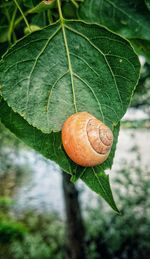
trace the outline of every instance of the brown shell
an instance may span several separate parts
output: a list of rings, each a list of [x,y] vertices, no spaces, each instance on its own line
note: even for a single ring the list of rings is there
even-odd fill
[[[89,167],[90,166],[94,166],[103,163],[107,158],[110,152],[111,147],[113,142],[113,135],[110,129],[103,123],[90,114],[86,112],[79,112],[70,116],[65,122],[62,129],[62,142],[65,150],[67,154],[70,158],[72,160],[77,164],[83,166]]]

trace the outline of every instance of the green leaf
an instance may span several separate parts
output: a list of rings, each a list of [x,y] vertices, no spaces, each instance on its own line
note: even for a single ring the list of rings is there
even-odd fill
[[[0,43],[0,59],[4,53],[5,53],[8,48],[8,42],[4,42],[6,43]]]
[[[61,137],[60,133],[56,133],[44,134],[39,130],[30,125],[18,114],[13,112],[13,111],[7,104],[4,100],[0,100],[0,119],[3,124],[19,138],[27,144],[36,150],[47,158],[53,160],[60,165],[61,168],[65,171],[76,176],[76,180],[80,178],[94,191],[103,197],[114,210],[118,212],[115,202],[112,195],[111,188],[109,182],[109,177],[104,174],[103,168],[110,166],[110,163],[106,164],[102,166],[98,166],[91,168],[84,168],[79,166],[75,166],[73,162],[68,158],[63,150],[61,143]],[[110,156],[109,157],[109,162],[113,160],[119,129],[118,125],[114,130],[114,135],[115,139]]]
[[[109,176],[104,173],[104,171],[103,171],[97,167],[92,167],[94,168],[87,168],[81,176],[82,181],[83,181],[94,191],[103,197],[114,210],[119,213],[119,211],[116,205],[112,194],[110,185],[109,180]]]
[[[61,140],[61,136],[60,132],[48,134],[44,134],[44,133],[28,124],[26,120],[23,119],[20,115],[16,113],[9,107],[5,101],[0,99],[0,119],[3,124],[12,132],[25,143],[29,146],[37,151],[47,158],[52,160],[59,164],[62,169],[67,172],[71,174],[72,174],[74,165],[63,150]]]
[[[144,1],[138,0],[137,1],[133,0],[128,1],[122,0],[94,0],[96,1],[90,0],[85,0],[80,6],[79,13],[79,17],[87,21],[92,22],[96,22],[100,24],[104,25],[114,31],[117,32],[127,38],[137,38],[146,40],[150,40],[150,13],[145,6]]]
[[[28,8],[32,8],[34,5],[33,6],[33,1],[31,0],[25,1],[27,0],[23,0],[23,2],[24,6]]]
[[[40,31],[31,34],[18,42],[4,55],[0,67],[0,83],[3,97],[12,109],[28,121],[28,123],[46,133],[60,131],[64,122],[68,116],[78,111],[87,111],[94,115],[111,128],[118,123],[126,111],[139,76],[139,71],[140,65],[137,57],[129,43],[127,41],[104,28],[95,24],[88,24],[78,21],[63,21],[63,23],[58,22]]]
[[[45,13],[44,12],[42,13],[38,13],[32,16],[31,23],[32,24],[38,26],[42,28],[46,26],[46,22]]]

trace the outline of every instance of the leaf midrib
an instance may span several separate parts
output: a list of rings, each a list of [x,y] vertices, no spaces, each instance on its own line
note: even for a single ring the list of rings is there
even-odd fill
[[[97,191],[97,193],[103,196],[103,197],[107,202],[115,211],[119,212],[118,208],[117,208],[112,195],[109,193],[107,191],[104,187],[100,180],[100,178],[96,172],[94,167],[91,167],[91,169],[93,173],[93,175],[97,181],[100,187],[101,190],[101,194],[100,191]],[[86,170],[83,170],[82,174],[80,176],[81,180],[83,176],[86,172]],[[88,171],[87,173],[89,173]]]
[[[69,48],[66,34],[65,27],[69,30],[75,33],[84,38],[95,48],[103,55],[111,73],[117,90],[121,105],[123,111],[123,104],[119,91],[115,77],[115,76],[111,68],[107,59],[106,60],[106,55],[93,44],[87,37],[73,29],[66,25],[64,19],[62,20],[60,20],[61,25],[63,34],[64,44],[65,46],[68,63],[68,68],[70,73],[71,81],[72,90],[73,96],[73,100],[75,111],[76,112],[78,111],[76,101],[75,87],[74,80],[75,73],[73,71],[71,61],[71,57],[70,59],[71,54],[69,50]],[[103,113],[100,102],[99,101],[96,96],[92,88],[92,93],[93,93],[96,100],[98,104],[102,117],[103,123],[105,119]],[[90,88],[91,90],[91,87]]]
[[[121,105],[123,111],[123,103],[118,87],[115,77],[115,76],[109,63],[106,56],[107,56],[106,54],[101,51],[98,47],[96,47],[94,43],[90,41],[90,39],[86,37],[86,36],[72,28],[66,25],[65,26],[66,28],[76,34],[83,38],[92,46],[103,56],[112,76],[114,82],[118,95]]]
[[[65,31],[64,20],[61,20],[61,24],[63,35],[64,43],[66,51],[67,58],[68,62],[68,67],[70,74],[71,80],[72,92],[73,96],[73,100],[75,111],[75,112],[79,111],[77,110],[76,99],[75,88],[73,76],[73,72],[70,56],[69,49],[67,39],[66,33]]]

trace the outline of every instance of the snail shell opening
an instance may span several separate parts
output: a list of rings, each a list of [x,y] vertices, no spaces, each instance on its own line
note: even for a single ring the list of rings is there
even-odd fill
[[[70,158],[72,160],[77,164],[81,166],[85,166],[88,167],[97,165],[103,163],[107,159],[110,152],[113,141],[113,135],[110,129],[103,123],[97,119],[92,115],[86,112],[79,112],[70,116],[65,122],[62,129],[62,142],[65,150],[67,154]]]

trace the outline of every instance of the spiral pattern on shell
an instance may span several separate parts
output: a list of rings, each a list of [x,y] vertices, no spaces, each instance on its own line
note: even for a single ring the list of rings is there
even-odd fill
[[[86,112],[79,112],[70,116],[65,122],[62,129],[62,142],[65,150],[67,154],[70,158],[72,160],[79,165],[84,166],[94,166],[103,163],[107,159],[110,152],[113,141],[113,135],[111,130],[103,123],[97,119],[92,115]]]

